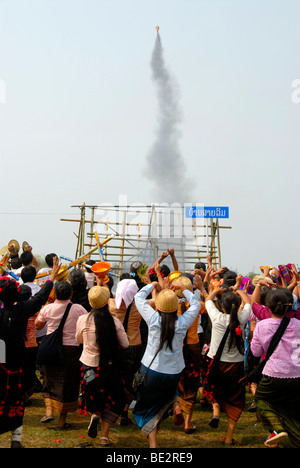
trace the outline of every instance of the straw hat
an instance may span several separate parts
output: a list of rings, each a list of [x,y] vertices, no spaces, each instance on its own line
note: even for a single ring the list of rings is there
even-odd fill
[[[191,281],[188,277],[184,276],[180,276],[174,283],[176,285],[184,286],[184,288],[192,292],[193,292],[193,285]],[[181,298],[184,297],[181,289],[177,289],[175,292],[177,296]]]
[[[89,291],[88,295],[88,299],[90,304],[93,309],[99,309],[101,308],[107,304],[110,297],[110,292],[108,288],[101,286],[93,286]]]
[[[254,285],[255,287],[260,280],[265,280],[271,283],[273,283],[272,279],[268,277],[266,277],[262,275],[256,275],[252,280],[253,287]]]
[[[176,295],[172,290],[168,289],[162,289],[164,290],[160,291],[156,298],[155,303],[156,306],[159,311],[166,313],[171,313],[177,311],[178,307],[178,299]]]

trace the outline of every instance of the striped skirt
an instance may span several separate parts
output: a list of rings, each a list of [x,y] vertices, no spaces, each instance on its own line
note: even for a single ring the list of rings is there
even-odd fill
[[[300,378],[275,378],[269,377],[263,376],[257,387],[255,395],[255,401],[258,413],[267,429],[271,432],[276,431],[277,433],[282,432],[288,432],[290,443],[295,447],[300,448]]]
[[[244,362],[221,362],[219,363],[215,378],[213,387],[209,391],[205,390],[205,394],[212,403],[218,403],[223,411],[225,412],[229,419],[237,422],[242,414],[245,404],[245,387],[240,381],[244,376]],[[206,388],[204,381],[204,389]]]
[[[79,402],[80,374],[81,365],[79,360],[81,353],[81,348],[76,346],[64,346],[64,362],[60,365],[45,365],[41,366],[41,371],[43,378],[43,389],[42,391],[46,407],[56,412],[61,414],[74,412],[78,410]]]
[[[142,345],[137,345],[135,346],[130,346],[121,350],[123,368],[122,369],[122,373],[124,381],[124,387],[126,399],[126,403],[129,404],[135,399],[135,393],[133,389],[133,383],[134,375],[141,366],[141,361],[143,354],[143,349]]]
[[[179,394],[179,403],[182,410],[187,414],[191,412],[195,404],[199,386],[200,386],[200,376],[201,354],[201,348],[200,343],[194,344],[184,344],[183,351],[185,363],[185,368],[182,372],[179,382],[178,386]]]

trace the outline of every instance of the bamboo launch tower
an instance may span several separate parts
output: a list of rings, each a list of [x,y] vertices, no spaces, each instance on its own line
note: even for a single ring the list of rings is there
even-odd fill
[[[174,207],[157,205],[88,205],[84,204],[80,205],[74,205],[71,207],[79,210],[79,216],[74,219],[61,219],[61,221],[77,224],[77,226],[75,259],[79,258],[95,246],[99,237],[100,243],[106,239],[111,238],[103,247],[104,260],[110,262],[112,272],[119,275],[123,272],[128,272],[132,262],[139,260],[150,268],[163,252],[170,248],[174,248],[176,258],[181,271],[192,271],[196,262],[207,262],[207,255],[210,255],[213,266],[217,268],[221,266],[220,229],[231,229],[231,226],[221,226],[217,217],[208,219],[196,218],[186,219],[183,206]],[[94,251],[89,258],[100,261],[98,252]],[[164,262],[172,269],[167,256]]]

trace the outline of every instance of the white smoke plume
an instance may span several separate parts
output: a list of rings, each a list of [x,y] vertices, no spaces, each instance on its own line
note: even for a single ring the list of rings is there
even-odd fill
[[[163,52],[159,33],[157,31],[157,36],[151,60],[152,78],[155,85],[157,94],[158,112],[157,124],[155,136],[155,140],[146,158],[146,167],[144,171],[145,176],[152,184],[155,190],[150,192],[153,196],[153,201],[157,202],[174,203],[179,203],[183,204],[191,201],[192,185],[191,181],[187,178],[187,168],[184,159],[181,154],[179,141],[181,137],[180,125],[182,122],[182,112],[179,105],[180,95],[178,85],[167,69],[163,56]]]

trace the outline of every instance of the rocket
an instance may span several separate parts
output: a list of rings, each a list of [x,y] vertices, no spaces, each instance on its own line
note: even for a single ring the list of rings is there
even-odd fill
[[[161,51],[160,37],[159,32],[159,26],[156,26],[157,35],[156,40],[160,49],[160,53]]]

